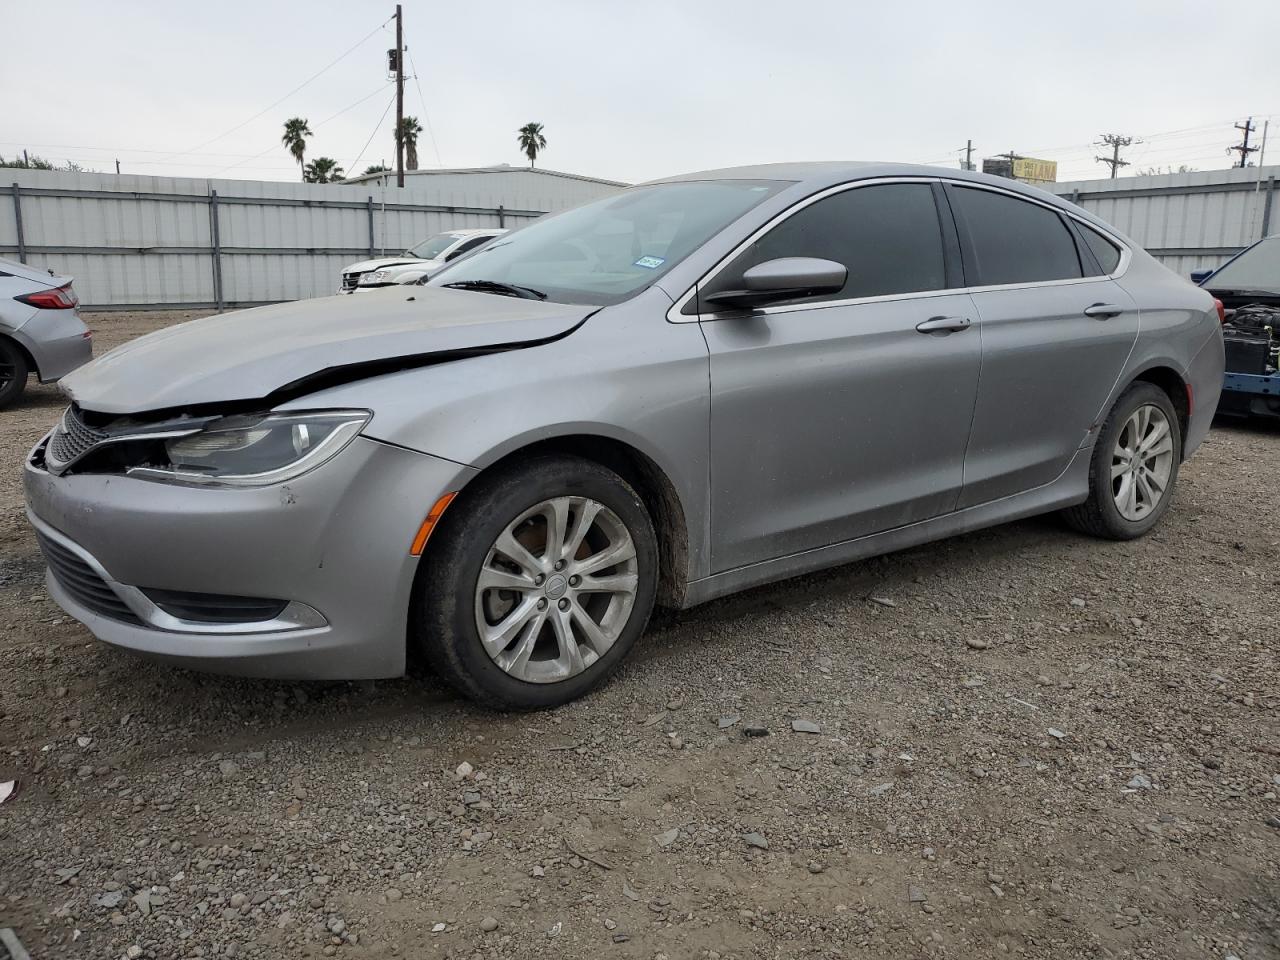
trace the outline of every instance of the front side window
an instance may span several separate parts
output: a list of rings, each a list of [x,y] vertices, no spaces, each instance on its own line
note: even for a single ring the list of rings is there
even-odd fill
[[[479,235],[471,238],[461,244],[449,254],[447,259],[451,260],[487,242],[493,238],[487,235]]]
[[[644,289],[748,210],[789,184],[783,181],[711,180],[673,182],[633,188],[547,218],[498,239],[466,259],[460,259],[435,276],[429,285],[476,284],[505,284],[536,291],[552,301],[602,305],[619,303]]]
[[[967,229],[971,253],[977,263],[966,263],[966,279],[970,286],[982,286],[1039,282],[1082,277],[1082,270],[1075,242],[1068,228],[1056,212],[1044,206],[999,192],[967,187],[953,187],[948,193],[963,233]]]
[[[778,258],[805,257],[832,260],[845,266],[849,274],[841,291],[804,299],[805,303],[912,293],[944,289],[946,285],[943,245],[935,202],[930,184],[897,183],[873,185],[845,190],[805,206],[755,241],[705,288],[708,294],[741,286],[742,273],[755,265]]]

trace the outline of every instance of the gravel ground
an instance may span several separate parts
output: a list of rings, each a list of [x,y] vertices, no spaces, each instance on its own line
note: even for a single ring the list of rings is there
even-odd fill
[[[1280,428],[1222,423],[1182,474],[1177,504],[1154,535],[1127,545],[1089,541],[1046,519],[1023,522],[746,593],[652,626],[617,679],[585,700],[539,716],[496,716],[467,705],[424,674],[373,684],[291,684],[206,677],[142,661],[100,644],[45,597],[39,553],[23,518],[18,464],[63,405],[54,388],[40,387],[0,419],[0,780],[21,777],[23,791],[0,807],[0,925],[16,928],[37,960],[47,957],[780,958],[818,957],[1275,958],[1280,955],[1280,550]],[[172,315],[94,317],[100,350],[175,319]]]

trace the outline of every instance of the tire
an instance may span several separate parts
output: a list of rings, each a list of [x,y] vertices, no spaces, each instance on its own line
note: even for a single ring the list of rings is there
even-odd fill
[[[1159,523],[1172,502],[1181,461],[1182,439],[1178,417],[1170,398],[1163,390],[1151,383],[1137,382],[1124,391],[1106,418],[1094,447],[1090,460],[1088,500],[1063,512],[1064,519],[1075,529],[1096,537],[1115,540],[1128,540],[1143,536]],[[1139,442],[1143,456],[1131,457],[1125,454],[1133,444],[1135,435],[1146,431]],[[1158,489],[1159,481],[1164,483],[1163,491],[1143,509],[1143,502]],[[1152,434],[1163,421],[1166,439],[1153,440]],[[1140,418],[1146,413],[1146,427]]]
[[[653,608],[658,576],[658,550],[652,521],[636,491],[617,474],[591,461],[569,456],[542,456],[477,480],[447,510],[420,564],[411,608],[410,631],[432,667],[460,692],[484,706],[500,710],[537,710],[562,705],[594,689],[614,671],[643,631]],[[580,520],[591,518],[577,550],[571,549]],[[553,519],[562,516],[557,524],[569,537],[554,536]],[[557,553],[568,557],[562,569],[555,566]],[[616,557],[619,563],[598,565]]]
[[[8,407],[16,402],[22,395],[25,390],[29,372],[29,368],[23,351],[13,342],[4,338],[0,338],[0,408]]]

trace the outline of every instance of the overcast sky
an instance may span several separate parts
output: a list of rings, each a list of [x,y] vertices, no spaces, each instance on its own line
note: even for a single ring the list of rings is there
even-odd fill
[[[528,120],[543,122],[549,146],[539,163],[554,169],[632,182],[702,168],[781,160],[870,159],[954,164],[969,137],[979,158],[1010,150],[1060,161],[1059,180],[1106,176],[1090,142],[1106,131],[1144,138],[1123,154],[1134,163],[1125,172],[1184,163],[1201,170],[1228,166],[1235,121],[1272,116],[1271,162],[1280,163],[1280,61],[1272,52],[1280,27],[1280,2],[946,2],[855,3],[836,0],[642,0],[408,1],[404,33],[417,78],[406,85],[406,111],[432,129],[418,144],[421,167],[522,164],[515,131]],[[393,157],[391,97],[385,69],[394,3],[357,0],[167,2],[3,0],[0,13],[7,38],[0,61],[0,156],[30,151],[95,169],[160,175],[295,180],[299,170],[279,142],[284,119],[300,115],[310,122],[309,156],[333,156],[351,173]]]

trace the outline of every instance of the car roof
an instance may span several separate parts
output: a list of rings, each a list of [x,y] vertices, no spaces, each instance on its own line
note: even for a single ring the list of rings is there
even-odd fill
[[[444,231],[444,234],[461,238],[461,237],[472,236],[479,234],[490,234],[497,235],[506,233],[508,230],[504,228],[466,228],[460,229]]]
[[[949,167],[882,161],[819,161],[774,163],[706,170],[656,179],[640,186],[662,183],[705,180],[770,180],[790,182],[797,192],[806,194],[856,180],[889,177],[930,177],[993,186],[1071,211],[1076,216],[1098,225],[1115,234],[1115,229],[1087,211],[1041,188],[1012,179]]]

